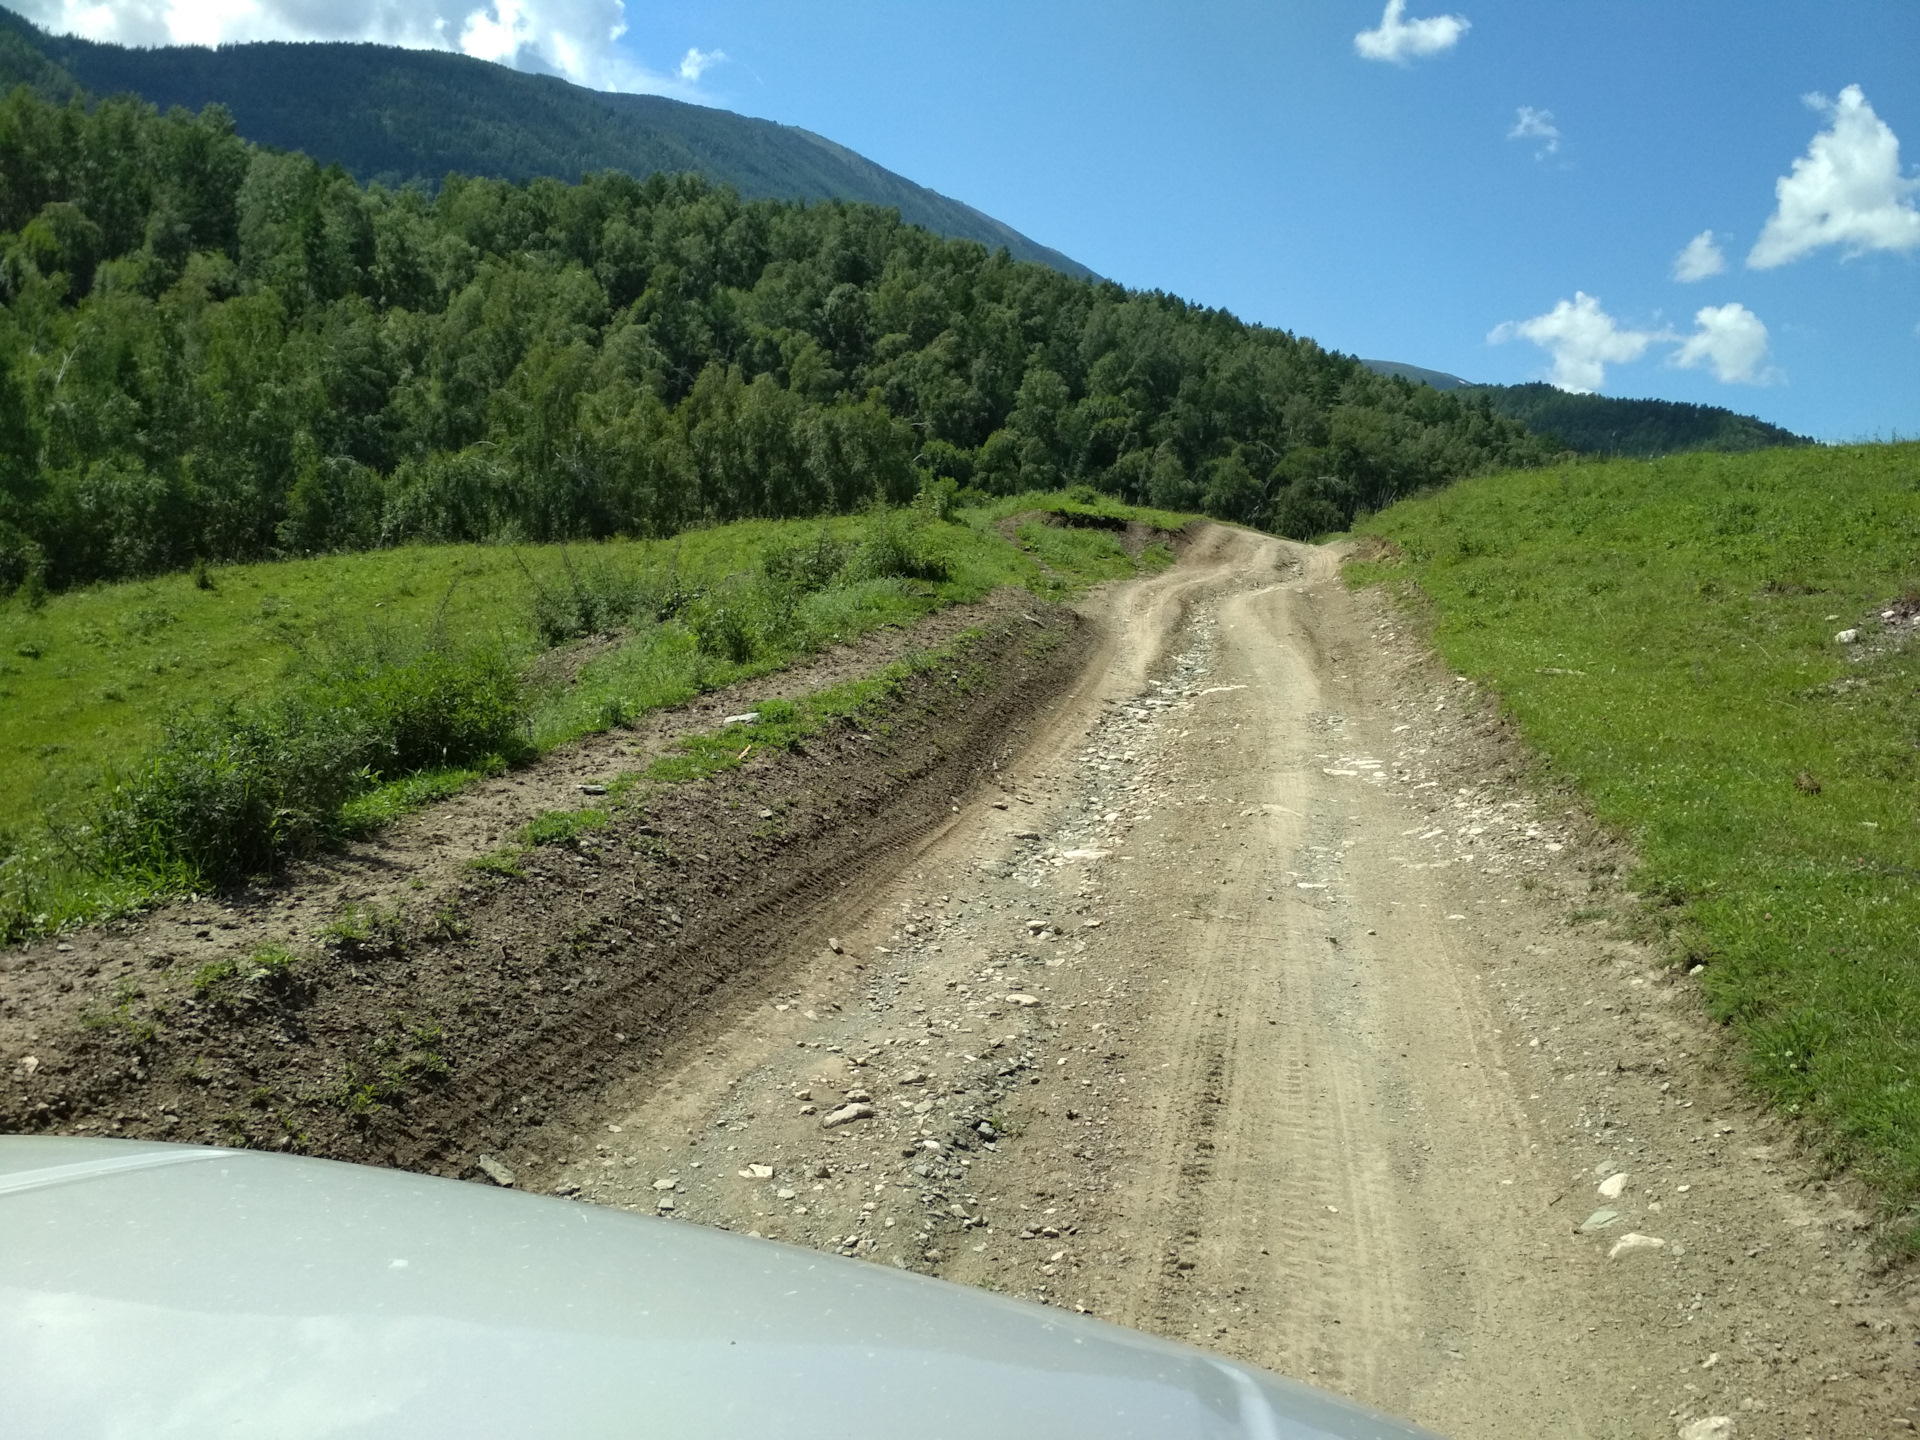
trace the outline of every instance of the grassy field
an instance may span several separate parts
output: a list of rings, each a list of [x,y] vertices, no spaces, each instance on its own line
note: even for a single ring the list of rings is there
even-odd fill
[[[1439,648],[1451,665],[1495,688],[1538,750],[1587,793],[1600,817],[1632,836],[1645,863],[1636,883],[1674,923],[1676,940],[1714,1008],[1743,1038],[1753,1080],[1784,1111],[1805,1117],[1905,1215],[1908,1246],[1920,1232],[1920,750],[1920,644],[1907,617],[1920,601],[1920,445],[1906,444],[1613,463],[1486,477],[1390,508],[1363,528],[1399,546],[1402,556],[1352,568],[1354,579],[1416,586],[1434,605]]]
[[[533,753],[739,679],[776,670],[809,652],[1014,584],[1054,599],[1137,568],[1114,534],[1100,529],[1020,524],[1023,549],[1006,541],[1003,526],[1035,508],[1102,513],[1176,527],[1188,517],[1131,510],[1058,495],[1019,497],[941,519],[923,509],[810,521],[738,523],[660,541],[562,547],[428,546],[227,568],[55,595],[34,608],[17,599],[0,610],[0,858],[16,893],[26,869],[37,874],[30,929],[72,922],[129,900],[73,873],[49,884],[59,853],[45,838],[92,815],[119,777],[144,764],[170,723],[231,704],[256,710],[340,671],[431,648],[500,657],[525,674],[526,748]],[[344,828],[363,831],[455,789],[475,771],[450,766],[445,772],[387,776],[347,805]],[[1163,546],[1142,564],[1171,561]]]

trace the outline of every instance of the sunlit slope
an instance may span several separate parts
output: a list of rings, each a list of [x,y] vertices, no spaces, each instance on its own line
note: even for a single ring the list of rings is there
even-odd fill
[[[1785,1110],[1823,1121],[1836,1146],[1904,1206],[1920,1195],[1920,679],[1913,613],[1920,593],[1920,444],[1618,462],[1481,478],[1383,511],[1367,528],[1400,545],[1406,557],[1360,574],[1414,581],[1436,607],[1438,643],[1449,663],[1496,688],[1535,745],[1589,794],[1601,818],[1631,835],[1646,863],[1639,884],[1673,914],[1712,1005],[1744,1036],[1753,1076]]]

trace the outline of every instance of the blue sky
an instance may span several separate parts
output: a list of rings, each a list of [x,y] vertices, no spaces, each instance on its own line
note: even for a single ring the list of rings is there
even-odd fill
[[[1492,382],[1551,378],[1580,388],[1728,405],[1829,440],[1920,432],[1920,2],[1577,4],[1409,0],[1397,19],[1376,0],[1299,3],[885,3],[881,0],[692,0],[646,5],[603,0],[303,0],[10,0],[46,23],[128,40],[365,36],[544,62],[587,83],[664,91],[812,129],[997,217],[1128,285],[1165,289],[1369,357],[1397,359]],[[1696,280],[1675,279],[1676,258],[1694,246]]]

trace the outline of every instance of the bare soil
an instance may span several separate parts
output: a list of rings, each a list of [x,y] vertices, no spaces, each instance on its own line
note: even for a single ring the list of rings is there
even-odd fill
[[[580,744],[413,819],[379,840],[315,862],[241,896],[178,905],[109,929],[66,936],[1,955],[0,1055],[11,1082],[0,1095],[0,1127],[242,1144],[474,1176],[481,1152],[509,1149],[615,1078],[641,1074],[732,988],[779,956],[790,928],[926,829],[1016,748],[1023,728],[1080,669],[1091,629],[1077,614],[1010,592],[784,673]],[[881,712],[696,784],[646,784],[602,826],[513,860],[517,875],[473,867],[542,813],[595,806],[593,793],[646,766],[677,737],[717,727],[732,707],[808,692],[875,670],[907,653],[951,657],[913,672]],[[283,974],[259,961],[268,945],[294,953]]]
[[[460,866],[508,826],[628,763],[612,743],[437,812],[397,840],[228,910],[207,906],[9,958],[0,1052],[13,1079],[0,1123],[270,1143],[289,1133],[273,1108],[312,1078],[289,1145],[472,1176],[480,1153],[522,1187],[776,1237],[1078,1309],[1213,1348],[1352,1395],[1457,1437],[1877,1437],[1912,1433],[1920,1294],[1912,1273],[1877,1269],[1866,1202],[1730,1082],[1737,1064],[1686,977],[1665,965],[1621,880],[1632,856],[1548,785],[1484,696],[1435,665],[1416,619],[1340,582],[1337,552],[1208,527],[1171,571],[1097,593],[1075,618],[1002,603],[963,686],[925,670],[899,695],[891,722],[665,795],[576,850],[546,846],[521,880],[481,886]],[[308,958],[310,992],[242,1014],[179,1019],[147,1050],[99,1018],[119,975],[167,974],[305,925],[365,889],[386,897],[425,877],[398,935]],[[312,1092],[351,1065],[400,1072],[403,1092],[358,1121]],[[444,1029],[445,1080],[414,1076],[423,1016]],[[449,933],[434,935],[434,905],[458,900]]]

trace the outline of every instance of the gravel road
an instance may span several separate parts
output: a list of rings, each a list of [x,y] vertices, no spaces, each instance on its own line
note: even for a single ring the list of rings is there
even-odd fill
[[[1875,1269],[1862,1202],[1724,1079],[1736,1069],[1689,983],[1638,941],[1620,846],[1597,834],[1566,795],[1529,785],[1527,757],[1476,689],[1437,668],[1410,619],[1378,595],[1345,588],[1335,552],[1212,527],[1169,572],[1110,590],[1087,605],[1105,640],[1036,742],[875,885],[802,934],[766,989],[716,1016],[645,1080],[607,1095],[597,1120],[531,1171],[540,1188],[864,1257],[1081,1310],[1219,1350],[1348,1394],[1457,1437],[1867,1437],[1912,1433],[1920,1285]]]

